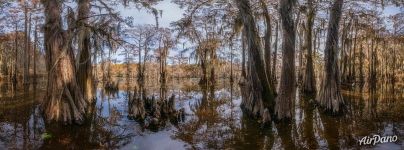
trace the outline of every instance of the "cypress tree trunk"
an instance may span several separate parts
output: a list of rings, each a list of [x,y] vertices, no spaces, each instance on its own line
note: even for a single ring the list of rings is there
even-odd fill
[[[231,39],[230,44],[230,82],[232,86],[234,81],[233,78],[233,42]]]
[[[273,107],[274,91],[270,87],[265,71],[265,64],[262,58],[262,51],[260,45],[260,39],[259,39],[254,18],[253,17],[250,5],[248,0],[235,0],[241,16],[243,21],[248,48],[248,59],[247,78],[242,81],[240,85],[243,99],[242,103],[242,107],[253,115],[256,116],[262,116],[265,108],[269,108],[269,111],[273,111]]]
[[[351,26],[351,22],[349,19],[348,23],[345,23],[346,19],[345,17],[343,25],[343,30],[341,38],[341,43],[342,47],[341,54],[341,58],[342,58],[340,70],[342,70],[342,75],[341,73],[342,79],[343,83],[344,82],[348,81],[349,75],[348,68],[349,62],[348,64],[349,58],[349,54],[347,51],[349,41],[348,39],[348,35],[349,27]]]
[[[26,1],[23,2],[24,8],[24,40],[24,44],[23,63],[24,67],[23,72],[23,83],[24,85],[28,84],[29,81],[28,77],[29,73],[28,62],[28,53],[29,49],[28,28],[28,5]]]
[[[139,49],[138,60],[139,61],[138,64],[138,80],[140,83],[143,79],[143,76],[142,69],[143,71],[142,67],[141,58],[142,60],[141,51],[142,51],[141,46],[141,40],[139,40],[139,47],[138,45]]]
[[[364,81],[363,66],[364,65],[363,58],[363,54],[364,56],[363,51],[363,40],[360,45],[359,60],[360,65],[358,66],[360,67],[359,70],[359,79],[360,85],[363,85]]]
[[[246,63],[246,40],[245,33],[245,29],[243,29],[241,37],[242,47],[242,71],[241,69],[242,73],[241,72],[242,76],[242,77],[246,78],[246,67],[245,69]]]
[[[377,58],[376,51],[378,48],[379,43],[379,39],[377,35],[376,34],[375,32],[376,37],[374,39],[372,43],[371,56],[371,65],[370,78],[369,83],[370,81],[371,88],[376,88],[376,84],[378,79],[377,76],[376,67],[377,69]]]
[[[306,46],[304,42],[305,34],[307,34],[303,31],[307,30],[304,21],[301,22],[303,23],[299,23],[299,19],[298,21],[297,19],[296,24],[300,24],[300,28],[302,30],[298,30],[297,33],[298,34],[297,37],[298,41],[297,39],[296,42],[300,43],[296,45],[299,45],[298,54],[298,64],[299,64],[297,68],[297,83],[299,86],[303,84],[303,76],[304,64],[303,57],[305,54],[304,50],[306,49]],[[296,30],[299,26],[297,25],[296,25]]]
[[[358,24],[356,18],[355,20],[354,25],[353,29],[354,27],[353,31],[355,31],[353,42],[353,54],[351,68],[352,66],[352,73],[350,81],[354,83],[356,82],[356,71],[355,67],[356,61],[356,56],[357,40],[357,33],[358,35],[357,31],[358,33],[357,24]]]
[[[277,55],[278,45],[278,40],[279,24],[277,20],[276,25],[276,31],[275,36],[274,51],[273,57],[272,70],[272,77],[273,83],[277,83],[276,72]]]
[[[367,79],[368,83],[370,83],[371,79],[370,80],[371,76],[371,68],[372,64],[371,57],[371,52],[374,47],[374,37],[370,38],[370,44],[368,44],[367,51],[368,66],[367,70],[368,70],[367,74],[368,72]]]
[[[308,0],[308,5],[307,24],[306,29],[307,27],[306,34],[306,40],[307,56],[307,60],[306,64],[304,77],[303,84],[303,92],[307,93],[308,94],[314,94],[316,91],[315,75],[314,71],[313,62],[313,55],[312,48],[313,50],[312,41],[312,35],[313,25],[314,23],[315,11],[312,5],[313,5],[313,0]]]
[[[43,105],[44,117],[48,122],[53,121],[68,123],[68,124],[75,123],[80,124],[84,121],[85,108],[87,107],[87,103],[83,98],[82,94],[75,78],[75,64],[74,55],[71,46],[72,35],[68,35],[73,31],[62,31],[61,6],[61,1],[54,1],[42,0],[45,10],[44,14],[45,14],[46,21],[44,29],[44,35],[46,58],[48,77],[47,90]]]
[[[31,82],[30,81],[30,71],[29,71],[31,60],[31,49],[32,51],[31,44],[31,35],[32,23],[31,25],[32,17],[30,12],[29,16],[28,31],[28,48],[27,52],[28,50],[27,63],[27,83]]]
[[[393,85],[396,81],[396,72],[395,74],[396,64],[397,64],[396,61],[397,58],[396,53],[396,47],[398,47],[395,41],[393,41],[393,45],[392,52],[393,50],[393,54],[392,58],[393,56],[392,62],[393,60],[392,65],[392,74],[390,78],[391,83],[393,83]]]
[[[12,76],[12,81],[14,86],[14,88],[17,83],[17,72],[18,64],[17,66],[18,60],[18,35],[19,37],[17,29],[18,27],[18,23],[16,20],[15,27],[15,42],[14,40],[15,48],[15,56],[14,54],[15,59],[14,66],[14,70]]]
[[[84,98],[88,101],[92,101],[94,98],[95,87],[94,86],[92,74],[92,68],[90,40],[90,33],[89,29],[84,25],[88,23],[88,18],[90,11],[90,0],[79,0],[78,3],[78,24],[79,28],[78,39],[79,55],[78,70],[77,75],[78,83],[82,91]]]
[[[278,119],[286,119],[292,117],[292,103],[296,97],[295,92],[296,88],[295,69],[295,41],[296,35],[294,22],[292,18],[292,14],[293,8],[297,0],[280,0],[280,17],[282,21],[283,34],[282,51],[283,58],[282,61],[282,66],[280,82],[278,94],[279,94],[276,100],[275,112]]]
[[[37,83],[37,79],[36,64],[36,56],[37,58],[36,54],[38,43],[38,34],[37,36],[38,32],[37,34],[38,30],[38,27],[37,20],[35,20],[34,39],[33,57],[33,82],[34,84]]]
[[[331,9],[330,20],[328,28],[328,32],[325,51],[325,67],[324,78],[322,79],[322,83],[317,100],[325,109],[334,113],[340,112],[343,109],[339,109],[344,105],[344,101],[341,94],[340,90],[339,71],[338,73],[337,57],[338,39],[339,23],[341,16],[342,12],[343,0],[334,0],[334,3]]]
[[[209,65],[211,70],[210,73],[210,86],[214,86],[216,81],[215,80],[215,69],[217,54],[216,56],[216,51],[217,47],[215,46],[210,50],[210,61]],[[216,41],[214,41],[215,43],[216,43]],[[217,44],[215,44],[213,44],[215,45]]]

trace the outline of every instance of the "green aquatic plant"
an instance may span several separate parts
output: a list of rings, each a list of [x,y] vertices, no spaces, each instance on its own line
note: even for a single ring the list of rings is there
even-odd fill
[[[41,139],[46,140],[52,138],[52,134],[50,133],[45,132],[45,134],[44,132],[41,136]]]

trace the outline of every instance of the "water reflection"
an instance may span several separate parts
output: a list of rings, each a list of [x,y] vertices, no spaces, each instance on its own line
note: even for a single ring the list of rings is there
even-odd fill
[[[168,81],[165,85],[148,82],[141,86],[132,81],[119,82],[119,90],[115,91],[105,90],[101,84],[97,92],[96,102],[88,110],[88,121],[82,126],[45,125],[40,109],[41,100],[45,92],[43,82],[36,85],[31,85],[28,89],[23,87],[12,90],[12,85],[4,83],[0,85],[0,145],[0,149],[56,149],[60,148],[81,149],[221,149],[354,149],[359,148],[398,149],[402,148],[404,133],[404,115],[403,89],[397,85],[385,85],[370,90],[366,88],[343,91],[344,98],[348,101],[347,111],[345,115],[337,116],[329,116],[318,110],[314,103],[314,98],[304,97],[297,93],[292,121],[285,123],[272,123],[266,127],[256,120],[244,115],[239,107],[241,102],[240,92],[237,84],[231,84],[227,81],[219,81],[215,86],[205,87],[198,86],[198,79]],[[148,97],[153,96],[157,99],[166,99],[175,94],[175,110],[184,109],[185,117],[182,122],[167,121],[156,129],[147,128],[144,123],[128,118],[128,103],[129,93],[142,87],[143,94]],[[373,135],[398,135],[399,141],[395,143],[378,144],[374,147],[360,147],[357,141],[364,136]]]

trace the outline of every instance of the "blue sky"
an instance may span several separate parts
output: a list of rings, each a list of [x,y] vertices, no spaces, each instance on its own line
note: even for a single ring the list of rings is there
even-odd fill
[[[159,19],[160,28],[161,27],[169,27],[171,22],[179,20],[183,15],[184,11],[182,9],[181,10],[177,4],[171,3],[171,0],[162,0],[164,1],[160,2],[155,6],[154,7],[159,10],[162,10],[162,15]],[[133,7],[124,7],[121,5],[116,7],[116,11],[120,12],[120,14],[124,17],[133,17],[134,25],[139,24],[155,24],[155,17],[149,12],[148,12],[144,9],[140,9],[140,10]],[[388,6],[384,8],[383,13],[384,16],[388,16],[399,13],[404,11],[404,8],[401,8],[392,6]],[[117,60],[122,60],[122,56],[116,55],[114,56],[119,59]],[[73,2],[72,6],[76,5]],[[121,52],[117,52],[118,55]],[[174,55],[175,52],[170,55]],[[377,9],[381,9],[380,7]]]
[[[165,0],[159,3],[153,7],[159,10],[162,10],[162,16],[159,17],[159,26],[162,27],[170,27],[170,23],[179,20],[182,16],[184,11],[182,9],[181,10],[177,4],[171,3],[171,0]],[[154,15],[144,9],[139,10],[132,7],[128,7],[118,6],[117,11],[119,11],[123,17],[133,17],[134,25],[141,24],[151,24],[155,25],[156,24]],[[124,56],[122,55],[118,55],[122,52],[119,49],[118,52],[113,57],[120,61],[124,60]],[[176,55],[171,50],[170,56]],[[137,61],[137,57],[135,57],[135,61]]]
[[[171,3],[171,0],[164,0],[155,6],[156,9],[164,11],[162,13],[161,19],[160,17],[159,20],[160,27],[169,27],[171,22],[179,20],[183,15],[184,11],[180,9],[178,5]],[[140,10],[132,8],[125,8],[121,6],[116,9],[120,12],[123,17],[133,17],[134,19],[134,24],[155,24],[155,19],[153,15],[153,14],[147,12],[146,10],[142,9]],[[400,11],[404,11],[404,9],[397,7],[389,6],[384,8],[383,13],[384,16],[388,16],[399,13]],[[119,58],[123,56],[115,56],[119,59],[121,60],[123,59]]]
[[[155,6],[158,10],[162,10],[163,11],[162,18],[160,18],[160,25],[163,27],[169,27],[170,23],[174,21],[178,20],[182,17],[184,10],[180,9],[178,5],[171,3],[171,0],[164,0]],[[120,8],[121,15],[125,17],[130,17],[128,16],[134,17],[134,23],[137,24],[155,24],[154,16],[152,14],[148,13],[144,9],[140,10],[135,9],[131,8],[126,8],[120,7],[119,10]],[[386,16],[392,15],[404,11],[404,8],[402,8],[391,6],[386,6],[383,11],[383,15]]]

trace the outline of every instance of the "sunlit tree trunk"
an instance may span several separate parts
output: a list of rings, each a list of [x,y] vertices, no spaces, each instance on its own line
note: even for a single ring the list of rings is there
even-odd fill
[[[334,0],[334,4],[332,6],[330,16],[330,20],[328,28],[328,32],[325,50],[325,57],[324,55],[325,61],[324,76],[322,80],[322,83],[317,99],[321,106],[330,111],[334,113],[340,112],[342,109],[340,108],[344,105],[344,101],[341,94],[340,87],[339,74],[337,62],[338,46],[338,40],[339,24],[342,12],[343,0]]]
[[[88,19],[90,11],[90,0],[79,0],[78,3],[78,27],[79,25],[78,39],[79,57],[77,77],[78,83],[82,91],[84,98],[88,101],[92,101],[94,98],[94,84],[92,74],[93,69],[92,68],[91,54],[90,37],[90,32],[86,25],[88,23]]]
[[[292,104],[296,97],[295,93],[296,89],[295,68],[295,43],[296,39],[295,24],[292,18],[292,14],[293,8],[296,3],[296,0],[280,0],[280,7],[279,11],[282,25],[283,32],[282,53],[282,67],[281,72],[280,83],[278,92],[278,96],[276,99],[275,114],[276,112],[277,119],[281,120],[284,119],[291,118],[292,114]]]
[[[75,73],[75,63],[74,56],[71,45],[72,35],[71,36],[72,31],[63,31],[62,27],[61,10],[62,5],[60,1],[54,1],[42,0],[45,10],[44,14],[46,19],[44,29],[44,35],[46,58],[46,66],[48,73],[48,79],[46,96],[45,96],[43,104],[44,117],[49,122],[53,121],[67,123],[75,123],[80,124],[84,121],[85,108],[87,107],[87,103],[84,99],[80,89],[77,84]]]
[[[312,36],[314,20],[315,15],[315,11],[312,5],[313,5],[313,0],[308,0],[308,10],[307,17],[306,36],[307,60],[306,64],[304,77],[303,84],[303,92],[304,92],[308,94],[314,94],[316,91],[315,75],[314,71],[313,62],[313,55],[312,48],[313,50],[312,41],[313,36]]]

